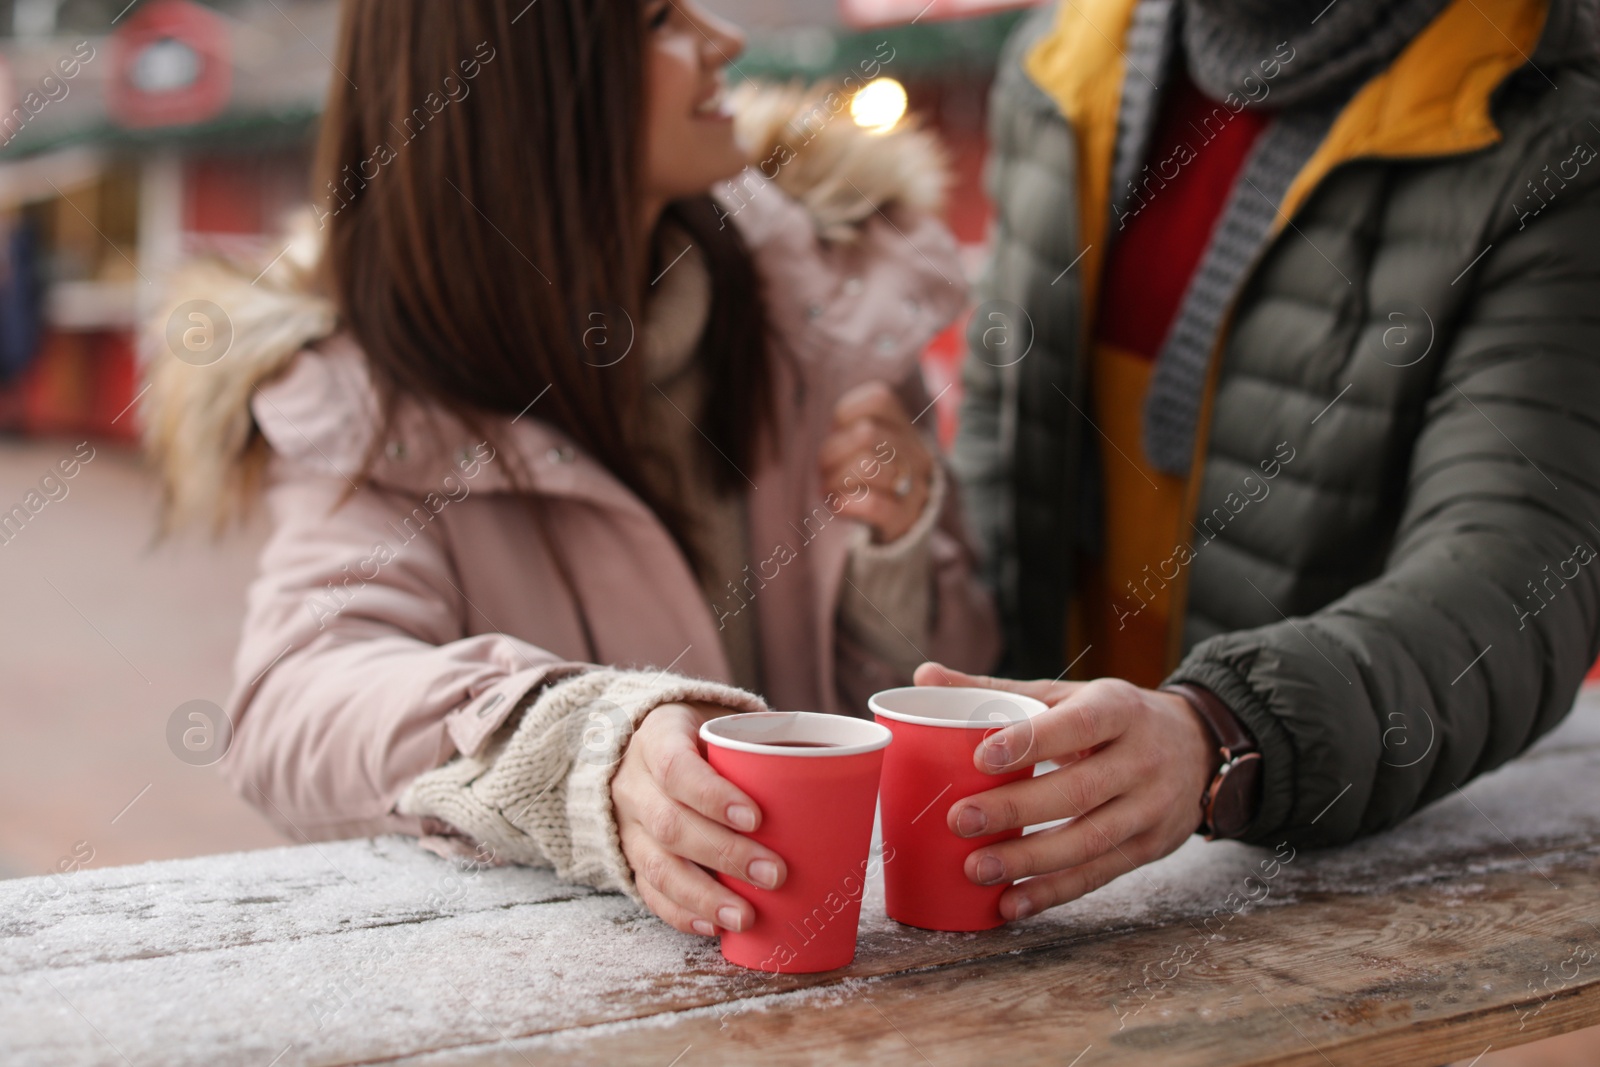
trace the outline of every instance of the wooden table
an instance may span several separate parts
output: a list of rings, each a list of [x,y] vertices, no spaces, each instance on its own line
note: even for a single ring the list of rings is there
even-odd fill
[[[461,868],[395,838],[319,844],[0,882],[0,1063],[27,1064],[637,1063],[676,1067],[724,1063],[1047,1064],[1082,1067],[1134,1064],[1438,1064],[1600,1022],[1600,691],[1588,690],[1567,722],[1525,757],[1451,795],[1394,832],[1336,852],[1294,854],[1193,840],[1176,854],[1077,903],[992,933],[929,935],[885,919],[879,884],[868,893],[857,962],[830,975],[768,977],[725,965],[711,942],[675,933],[619,897],[563,885],[541,870]]]

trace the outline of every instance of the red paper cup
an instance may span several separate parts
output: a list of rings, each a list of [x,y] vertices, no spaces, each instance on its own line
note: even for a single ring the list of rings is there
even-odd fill
[[[1003,774],[986,774],[974,766],[974,751],[983,738],[1001,728],[1044,712],[1046,705],[1035,699],[990,689],[954,687],[906,687],[879,692],[868,701],[876,719],[895,734],[884,761],[880,795],[887,914],[894,920],[911,926],[940,931],[977,931],[1003,925],[998,903],[1009,882],[981,887],[968,879],[963,868],[968,855],[980,847],[1022,835],[1021,828],[973,838],[961,838],[948,828],[947,813],[957,800],[1033,775],[1032,766]]]
[[[721,933],[721,954],[731,963],[772,973],[811,973],[844,967],[854,959],[862,897],[864,893],[880,768],[892,734],[880,724],[846,716],[805,712],[765,712],[718,717],[703,724],[699,734],[708,747],[708,762],[718,773],[748,793],[763,813],[759,829],[747,835],[776,852],[787,863],[787,879],[777,890],[766,890],[719,872],[718,879],[753,904],[757,918],[748,930]]]

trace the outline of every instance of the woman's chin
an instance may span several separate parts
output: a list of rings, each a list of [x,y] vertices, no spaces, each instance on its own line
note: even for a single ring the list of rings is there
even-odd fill
[[[714,155],[708,153],[704,158],[706,162],[705,172],[707,176],[705,184],[708,186],[734,178],[750,164],[751,160],[741,145],[731,141]]]
[[[693,178],[671,183],[670,192],[662,199],[668,202],[676,200],[707,195],[715,192],[720,184],[735,179],[748,165],[748,159],[740,158],[735,164],[723,169],[707,168]]]

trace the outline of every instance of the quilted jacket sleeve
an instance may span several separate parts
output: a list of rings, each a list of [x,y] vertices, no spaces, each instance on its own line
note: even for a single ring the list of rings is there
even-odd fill
[[[1266,769],[1262,806],[1247,839],[1328,845],[1380,830],[1516,755],[1563,718],[1600,646],[1600,312],[1600,188],[1570,191],[1522,230],[1512,221],[1474,270],[1476,290],[1444,359],[1411,456],[1403,515],[1381,574],[1311,616],[1211,638],[1197,645],[1171,678],[1207,686],[1229,703],[1262,742]]]

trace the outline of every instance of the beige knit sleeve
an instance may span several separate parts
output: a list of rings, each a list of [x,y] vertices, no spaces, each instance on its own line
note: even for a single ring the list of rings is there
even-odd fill
[[[765,703],[752,693],[722,684],[660,672],[594,668],[539,691],[519,717],[514,715],[479,756],[462,755],[416,778],[397,804],[403,814],[434,817],[492,848],[502,858],[523,864],[552,867],[563,879],[639,897],[622,850],[609,788],[632,732],[652,709],[670,702],[705,702],[741,711],[767,711]]]
[[[873,544],[865,526],[857,529],[850,548],[838,608],[838,626],[886,665],[907,680],[925,657],[922,650],[928,648],[933,606],[932,534],[941,513],[946,489],[946,476],[942,467],[936,465],[929,498],[916,523],[903,536],[888,544]]]

